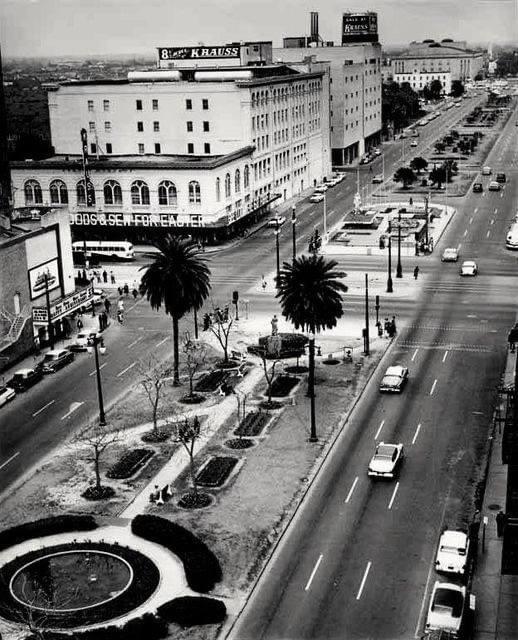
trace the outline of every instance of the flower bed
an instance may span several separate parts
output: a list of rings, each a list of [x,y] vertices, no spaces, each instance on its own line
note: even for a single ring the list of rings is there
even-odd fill
[[[116,479],[127,479],[136,473],[155,453],[152,449],[138,448],[123,454],[119,460],[108,470],[107,475],[109,478]]]
[[[195,388],[196,391],[205,392],[213,392],[217,390],[227,379],[229,375],[228,371],[222,370],[214,370],[205,375],[196,383]]]
[[[242,436],[249,436],[253,437],[259,435],[267,424],[269,417],[266,413],[260,411],[258,412],[251,412],[247,414],[240,424],[238,428],[234,431],[235,435]]]
[[[249,448],[255,445],[255,442],[247,438],[237,438],[235,439],[228,440],[225,442],[225,446],[231,449],[237,450],[241,450]]]
[[[214,456],[209,461],[197,475],[196,479],[197,484],[210,487],[219,487],[223,485],[234,468],[238,461],[239,458],[223,456]]]
[[[278,375],[274,380],[272,384],[271,389],[272,396],[279,397],[283,397],[288,396],[293,388],[299,383],[300,379],[292,376],[286,375]]]

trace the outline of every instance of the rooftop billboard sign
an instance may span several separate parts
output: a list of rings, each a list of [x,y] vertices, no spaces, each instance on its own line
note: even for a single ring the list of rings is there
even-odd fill
[[[377,14],[372,12],[366,12],[362,13],[343,13],[342,30],[342,45],[352,43],[371,43],[378,42],[378,33]]]

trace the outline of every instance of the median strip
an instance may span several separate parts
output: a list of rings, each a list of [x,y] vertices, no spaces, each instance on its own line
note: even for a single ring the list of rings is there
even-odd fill
[[[323,554],[320,554],[320,555],[315,565],[307,583],[305,587],[305,591],[308,591],[311,585],[313,579],[323,558]]]

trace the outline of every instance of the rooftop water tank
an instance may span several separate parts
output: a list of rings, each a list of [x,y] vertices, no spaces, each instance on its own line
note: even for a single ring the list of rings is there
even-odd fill
[[[168,82],[181,80],[181,72],[177,70],[159,70],[155,71],[129,71],[127,78],[129,82]]]
[[[195,81],[200,82],[239,81],[251,80],[253,77],[253,72],[250,70],[222,70],[212,71],[206,70],[208,71],[196,71],[194,75]]]

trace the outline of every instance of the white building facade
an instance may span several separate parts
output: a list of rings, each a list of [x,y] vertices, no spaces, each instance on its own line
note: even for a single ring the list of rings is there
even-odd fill
[[[414,91],[418,92],[423,91],[425,87],[429,86],[435,80],[440,81],[442,86],[442,94],[451,94],[451,72],[420,72],[416,70],[412,73],[397,73],[393,75],[393,81],[400,85],[404,83],[408,83]]]

